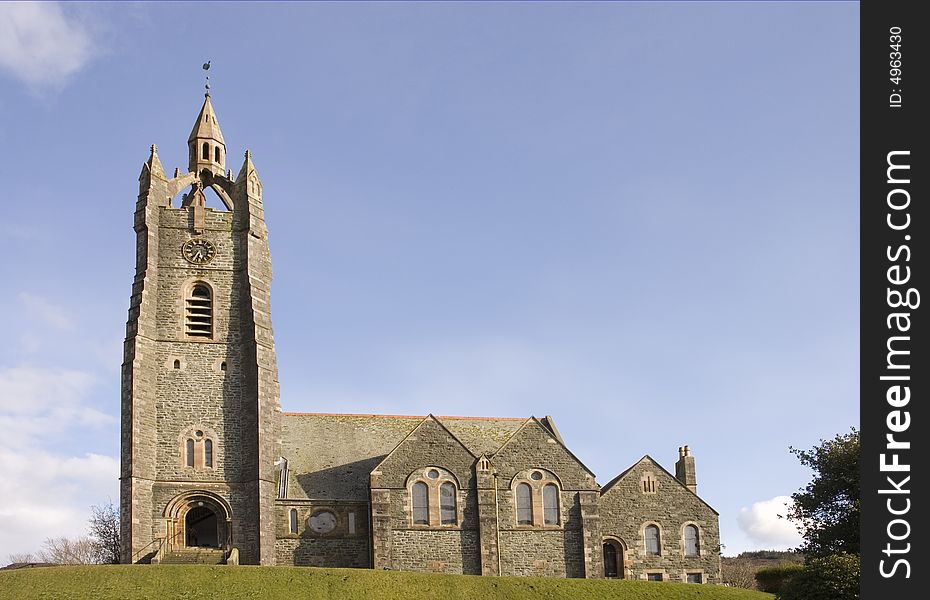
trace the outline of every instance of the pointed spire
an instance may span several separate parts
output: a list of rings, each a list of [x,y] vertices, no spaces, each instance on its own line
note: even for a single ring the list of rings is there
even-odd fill
[[[207,93],[202,107],[188,140],[189,150],[189,170],[199,174],[206,170],[221,178],[225,174],[226,148],[225,143],[211,100],[209,93]]]
[[[199,139],[210,139],[216,141],[225,146],[225,142],[216,117],[209,93],[206,93],[203,105],[189,137],[189,142]]]

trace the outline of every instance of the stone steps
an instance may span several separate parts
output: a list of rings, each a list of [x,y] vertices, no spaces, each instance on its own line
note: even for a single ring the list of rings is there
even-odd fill
[[[199,548],[174,551],[166,554],[161,560],[161,564],[175,564],[188,565],[197,564],[212,565],[225,564],[226,560],[226,556],[225,551],[221,549]]]

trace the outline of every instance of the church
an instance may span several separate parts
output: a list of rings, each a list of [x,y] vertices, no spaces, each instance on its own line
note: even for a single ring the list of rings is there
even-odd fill
[[[638,579],[704,583],[721,583],[718,513],[697,495],[695,460],[688,446],[679,447],[673,474],[647,455],[604,484],[572,453],[551,417],[419,416],[282,412],[271,315],[272,267],[261,182],[249,150],[235,178],[227,167],[227,147],[208,91],[188,140],[189,169],[167,175],[154,146],[142,169],[134,218],[136,258],[121,374],[121,516],[123,563],[197,563],[369,568],[484,575]],[[214,191],[226,209],[207,207],[204,191]]]

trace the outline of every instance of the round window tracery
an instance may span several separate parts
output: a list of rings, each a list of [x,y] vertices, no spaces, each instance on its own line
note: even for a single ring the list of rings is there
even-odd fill
[[[327,533],[331,531],[336,527],[337,521],[335,514],[328,510],[321,510],[314,513],[308,520],[308,524],[311,530],[317,533]]]
[[[427,473],[427,477],[431,479],[438,479],[439,475],[439,474],[438,470],[434,469],[430,469]]]
[[[533,471],[530,476],[532,480],[537,481],[541,480],[543,477],[542,473],[538,471]]]

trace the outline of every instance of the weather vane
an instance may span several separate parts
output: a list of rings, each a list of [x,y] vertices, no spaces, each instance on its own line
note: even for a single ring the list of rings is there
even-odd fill
[[[210,79],[209,75],[206,75],[206,82],[205,87],[206,91],[206,95],[210,95]],[[207,62],[202,65],[203,70],[209,71],[211,62],[209,59]]]

